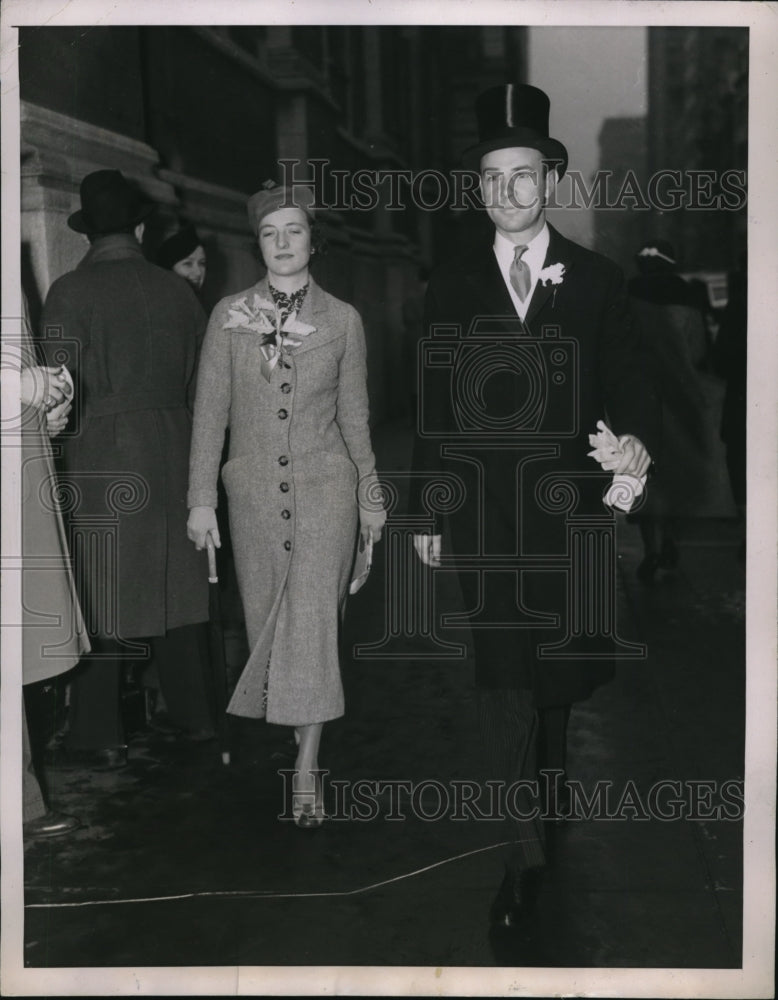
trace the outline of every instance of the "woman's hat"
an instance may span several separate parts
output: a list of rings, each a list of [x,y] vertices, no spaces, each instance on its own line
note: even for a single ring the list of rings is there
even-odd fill
[[[664,264],[674,266],[676,263],[676,255],[673,246],[669,241],[662,239],[650,240],[642,246],[635,256],[638,262],[654,263],[663,262]]]
[[[313,220],[315,212],[314,208],[315,196],[311,189],[303,186],[286,187],[278,185],[273,180],[268,180],[263,185],[262,189],[250,197],[247,204],[248,217],[255,234],[258,234],[259,229],[262,219],[269,214],[279,209],[294,207],[302,209]]]
[[[128,183],[119,170],[99,170],[84,177],[80,186],[81,209],[72,214],[68,219],[68,226],[74,231],[91,235],[106,235],[124,230],[140,223],[152,212],[153,206],[132,186]]]
[[[156,263],[163,268],[172,269],[175,264],[189,257],[198,247],[202,246],[202,242],[192,224],[188,224],[169,237],[161,244],[156,253]]]
[[[538,150],[556,168],[559,179],[563,176],[568,164],[568,154],[564,145],[557,140],[549,137],[549,120],[550,102],[548,96],[540,89],[529,85],[509,83],[493,87],[480,94],[475,103],[479,142],[465,151],[462,157],[465,168],[480,171],[480,160],[484,154],[503,148],[526,147]]]

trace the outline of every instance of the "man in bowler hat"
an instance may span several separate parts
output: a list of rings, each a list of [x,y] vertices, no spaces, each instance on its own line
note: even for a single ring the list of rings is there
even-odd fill
[[[562,761],[568,707],[612,675],[612,636],[582,636],[584,644],[565,652],[573,605],[582,599],[597,617],[599,597],[581,591],[569,570],[568,529],[574,518],[609,519],[602,496],[614,473],[643,478],[658,448],[659,408],[629,323],[623,275],[613,262],[569,241],[546,222],[546,207],[569,162],[564,144],[549,136],[549,99],[543,91],[528,85],[507,84],[486,90],[475,102],[480,141],[463,155],[465,167],[480,172],[480,190],[490,225],[488,235],[433,270],[426,298],[424,325],[430,348],[422,369],[411,509],[428,518],[438,516],[424,505],[425,486],[438,474],[458,483],[463,499],[448,515],[449,534],[473,637],[479,721],[490,776],[517,790],[507,808],[515,840],[491,914],[493,925],[521,926],[533,907],[546,852],[542,813],[531,783],[537,780],[539,709]],[[606,421],[620,443],[605,472],[588,455],[598,420]],[[441,566],[441,529],[437,520],[431,532],[414,537],[416,552],[427,566]],[[615,565],[611,563],[599,593],[608,591]],[[580,569],[595,568],[585,553]]]
[[[84,177],[80,190],[81,208],[67,219],[71,229],[86,236],[91,247],[76,269],[53,282],[45,303],[41,324],[46,352],[69,367],[79,403],[73,432],[65,439],[63,488],[70,511],[70,541],[76,577],[93,651],[73,674],[65,742],[51,757],[53,766],[78,765],[110,770],[127,764],[127,748],[121,710],[120,683],[125,663],[152,654],[173,728],[196,740],[214,736],[206,694],[207,638],[202,625],[208,617],[207,566],[188,542],[186,497],[191,426],[191,396],[198,345],[205,331],[205,315],[195,296],[177,276],[145,260],[140,244],[145,220],[153,208],[118,170],[101,170]]]

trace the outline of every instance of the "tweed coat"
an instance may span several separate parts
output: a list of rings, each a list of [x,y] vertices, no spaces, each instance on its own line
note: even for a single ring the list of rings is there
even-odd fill
[[[23,567],[22,586],[23,629],[22,642],[23,684],[29,684],[48,679],[70,670],[90,648],[71,570],[67,541],[58,500],[57,483],[45,415],[40,409],[23,405],[21,409],[22,472],[21,480],[22,550]],[[31,338],[24,328],[22,348],[22,367],[37,365]]]
[[[536,284],[524,324],[519,320],[492,250],[492,235],[432,273],[425,306],[425,335],[439,329],[421,375],[420,433],[415,441],[411,512],[428,516],[422,487],[445,473],[462,494],[447,516],[453,551],[473,635],[477,685],[488,688],[530,688],[540,706],[566,704],[586,697],[614,672],[610,658],[545,658],[539,645],[563,642],[569,621],[571,579],[554,567],[569,557],[568,532],[574,521],[603,515],[602,494],[611,477],[589,457],[588,435],[605,418],[615,433],[637,435],[655,460],[659,451],[660,405],[629,319],[624,281],[620,269],[606,258],[572,243],[549,225],[550,239],[544,267],[564,264],[562,281]],[[536,558],[540,563],[516,569],[516,556]],[[433,513],[432,532],[440,532],[441,515]],[[493,562],[487,573],[478,570],[484,556]],[[450,342],[462,344],[454,362]]]
[[[250,289],[222,300],[213,311],[204,342],[198,378],[190,469],[189,506],[216,506],[218,469],[226,426],[230,428],[229,457],[221,472],[228,499],[230,528],[251,653],[227,710],[231,713],[294,726],[337,719],[345,710],[338,658],[339,619],[353,564],[358,517],[367,523],[375,514],[364,491],[375,482],[375,462],[369,435],[365,340],[357,310],[326,293],[312,280],[297,319],[315,328],[274,367],[268,382],[260,370],[260,335],[247,329],[225,329],[231,307],[245,297],[271,299],[266,278]]]
[[[207,560],[188,541],[186,497],[191,426],[191,398],[198,348],[207,317],[186,283],[178,276],[146,261],[134,237],[117,234],[98,239],[76,269],[53,282],[45,303],[42,322],[45,347],[50,363],[66,362],[75,379],[77,404],[72,432],[64,434],[64,485],[72,505],[70,525],[84,540],[85,550],[74,549],[74,562],[89,633],[126,639],[164,635],[166,630],[208,620]]]

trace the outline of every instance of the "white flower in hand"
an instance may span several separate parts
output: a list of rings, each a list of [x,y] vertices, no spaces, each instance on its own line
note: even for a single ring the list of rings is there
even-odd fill
[[[618,439],[601,419],[597,423],[598,433],[589,435],[589,442],[594,450],[587,454],[599,462],[605,471],[612,471],[618,467],[622,457],[622,450]]]

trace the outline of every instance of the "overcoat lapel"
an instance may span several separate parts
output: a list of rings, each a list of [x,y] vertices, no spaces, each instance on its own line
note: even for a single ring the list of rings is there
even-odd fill
[[[475,267],[465,275],[465,280],[472,293],[474,300],[480,303],[483,317],[489,317],[490,323],[489,332],[506,332],[516,334],[521,332],[523,325],[517,313],[499,268],[492,246],[488,245],[474,254]],[[468,331],[463,330],[462,334],[466,336]]]
[[[568,241],[549,224],[549,243],[543,267],[547,267],[553,264],[560,263],[564,265],[566,275],[572,265]],[[549,281],[544,284],[539,280],[536,284],[528,309],[525,322],[530,326],[541,310],[555,294],[560,294],[564,283],[555,285]]]

